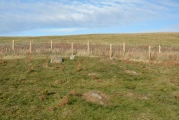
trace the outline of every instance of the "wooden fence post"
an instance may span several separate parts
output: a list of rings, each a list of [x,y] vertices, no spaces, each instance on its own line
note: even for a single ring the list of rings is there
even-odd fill
[[[71,45],[72,55],[74,55],[74,46],[72,42]]]
[[[126,51],[126,47],[124,42],[123,44],[123,51],[124,55]]]
[[[159,45],[159,54],[161,54],[161,45]]]
[[[88,55],[90,52],[90,50],[89,41],[87,41],[87,49]]]
[[[15,41],[13,39],[12,44],[12,49],[14,52]]]
[[[112,44],[110,44],[110,59],[112,56]]]
[[[149,61],[151,61],[151,46],[149,46],[149,54],[148,52],[149,56]]]
[[[30,44],[29,49],[30,55],[32,52],[32,44],[30,40]]]
[[[53,48],[53,41],[51,39],[51,52]]]

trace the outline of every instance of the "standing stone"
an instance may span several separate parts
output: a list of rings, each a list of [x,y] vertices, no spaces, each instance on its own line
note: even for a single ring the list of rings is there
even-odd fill
[[[52,56],[51,57],[51,63],[62,63],[64,61],[60,56],[54,55]]]
[[[75,55],[71,55],[70,57],[70,61],[71,60],[75,59]]]
[[[114,60],[114,58],[112,57],[110,57],[110,60]]]

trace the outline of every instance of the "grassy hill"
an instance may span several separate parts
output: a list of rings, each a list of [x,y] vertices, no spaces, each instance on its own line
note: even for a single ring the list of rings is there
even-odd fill
[[[54,36],[32,37],[0,37],[0,54],[11,55],[23,55],[29,53],[29,41],[32,41],[32,53],[36,53],[41,55],[44,54],[51,54],[51,52],[55,54],[57,53],[64,56],[69,56],[71,53],[71,43],[74,43],[74,51],[76,55],[81,56],[86,56],[90,55],[88,54],[89,52],[91,56],[109,56],[109,44],[113,44],[113,56],[118,59],[127,59],[141,61],[147,61],[148,59],[148,54],[149,44],[151,47],[152,60],[157,61],[178,61],[179,59],[179,33],[141,33],[139,34],[99,34],[83,35],[61,36]],[[12,40],[15,40],[15,52],[13,51],[12,50]],[[126,52],[124,56],[123,52],[123,48],[122,44],[125,43],[126,45]],[[90,50],[87,54],[87,41],[91,42],[90,43]],[[161,51],[163,53],[159,55],[159,45],[163,46]],[[53,42],[53,49],[51,49],[50,44],[51,39]]]
[[[0,37],[0,44],[2,47],[0,57],[0,120],[18,119],[35,119],[84,120],[148,120],[152,119],[157,120],[179,120],[179,58],[178,54],[179,42],[179,33],[144,33],[142,34],[124,34],[86,35],[64,36],[30,37]],[[37,53],[29,54],[29,44],[16,51],[11,51],[11,45],[13,38],[17,43],[15,44],[32,41],[35,43],[48,42],[48,48],[51,39],[55,42],[82,43],[87,43],[88,40],[94,47],[98,47],[91,52],[98,54],[98,57],[92,57],[79,55],[86,52],[86,47],[80,46],[83,51],[77,51],[77,55],[74,60],[70,60],[71,51],[70,46],[64,45],[68,47],[69,53],[67,53],[66,49],[59,49],[58,53],[64,57],[64,62],[59,64],[55,63],[50,63],[51,54],[55,54],[50,50]],[[124,42],[130,45],[127,52],[123,55],[122,49],[117,46],[113,47],[116,51],[114,60],[109,60],[109,44],[120,45]],[[148,45],[158,46],[152,49],[152,61],[148,61]],[[157,53],[158,47],[159,44],[164,45],[162,54]],[[3,47],[4,43],[9,44],[8,49]],[[36,50],[38,49],[40,44],[36,44]],[[141,46],[136,49],[135,45],[141,45]],[[3,52],[7,50],[7,54]],[[104,44],[101,46],[97,44]],[[130,59],[132,59],[138,60],[136,61]]]
[[[114,44],[118,45],[124,42],[127,44],[131,44],[150,45],[157,45],[159,44],[173,46],[171,45],[175,45],[179,46],[179,33],[142,33],[138,34],[100,34],[82,35],[63,36],[52,36],[34,37],[0,37],[0,43],[11,42],[12,40],[21,41],[25,41],[44,42],[48,42],[51,40],[53,40],[55,42],[68,42],[81,43],[85,43],[88,41],[89,41],[93,44]]]

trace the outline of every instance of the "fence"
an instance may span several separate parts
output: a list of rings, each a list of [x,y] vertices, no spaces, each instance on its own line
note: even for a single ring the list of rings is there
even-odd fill
[[[129,60],[137,60],[142,61],[147,60],[152,61],[150,60],[163,61],[169,60],[172,61],[179,61],[179,49],[178,47],[163,45],[152,46],[142,45],[131,45],[123,43],[120,44],[122,45],[116,45],[108,44],[110,45],[98,44],[90,44],[89,40],[86,44],[85,44],[61,42],[62,43],[50,41],[48,42],[36,42],[28,41],[22,42],[14,41],[14,39],[10,45],[10,43],[4,44],[0,44],[0,55],[17,55],[36,54],[40,55],[53,54],[58,54],[67,56],[71,55],[86,56],[103,56],[107,57],[114,58]]]

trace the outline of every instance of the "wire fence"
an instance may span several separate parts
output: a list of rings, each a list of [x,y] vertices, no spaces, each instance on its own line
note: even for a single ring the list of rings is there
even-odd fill
[[[64,56],[76,55],[79,56],[97,56],[112,57],[117,59],[134,60],[140,60],[144,61],[145,60],[166,61],[179,61],[179,47],[175,46],[161,45],[152,46],[144,45],[133,45],[122,43],[120,44],[122,45],[116,45],[108,44],[110,45],[98,44],[90,44],[90,42],[85,43],[85,44],[65,42],[52,42],[54,41],[46,42],[39,42],[23,41],[25,42],[19,41],[12,41],[12,43],[1,43],[0,46],[0,54],[1,56],[10,55],[25,55],[29,54],[38,55],[52,55],[56,54]]]

